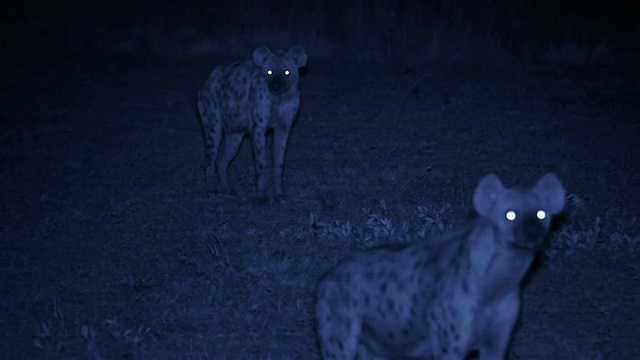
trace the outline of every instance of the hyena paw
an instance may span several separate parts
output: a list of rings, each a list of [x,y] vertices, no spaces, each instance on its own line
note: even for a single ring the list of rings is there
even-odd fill
[[[207,192],[213,195],[226,197],[237,198],[239,197],[239,194],[235,190],[220,186],[220,185],[215,183],[211,184],[212,183],[207,183],[205,188]]]
[[[223,191],[222,189],[217,193],[220,195],[228,197],[237,198],[240,196],[238,192],[236,190],[225,188]]]
[[[256,205],[260,206],[264,206],[269,205],[270,201],[269,202],[269,197],[265,195],[258,195],[255,199],[254,201]]]
[[[205,186],[205,188],[206,192],[215,194],[219,192],[219,189],[217,184],[213,182],[207,182]]]
[[[282,202],[286,201],[287,198],[285,194],[283,193],[276,193],[274,196],[274,200],[277,202]]]

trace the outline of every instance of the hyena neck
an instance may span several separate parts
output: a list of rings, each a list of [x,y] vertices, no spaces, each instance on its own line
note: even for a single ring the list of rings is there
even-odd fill
[[[507,241],[495,225],[485,218],[479,218],[472,229],[467,239],[470,244],[470,256],[471,276],[475,276],[478,284],[477,289],[483,293],[478,296],[487,301],[501,297],[514,291],[519,291],[521,282],[530,267],[535,255],[533,251],[526,251],[508,246]]]
[[[294,85],[281,95],[282,97],[288,99],[292,99],[299,98],[299,92],[298,87]]]
[[[277,95],[275,95],[271,94],[271,103],[276,104],[281,104],[286,103],[293,100],[293,101],[297,101],[299,98],[299,92],[296,86],[290,88],[285,92],[281,94]]]

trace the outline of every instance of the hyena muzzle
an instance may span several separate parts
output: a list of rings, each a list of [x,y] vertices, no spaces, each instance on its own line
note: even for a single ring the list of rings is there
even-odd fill
[[[203,89],[198,92],[197,103],[205,139],[206,187],[209,192],[230,192],[227,171],[230,163],[236,155],[245,134],[250,134],[256,166],[257,184],[257,198],[263,202],[269,198],[267,170],[268,160],[265,137],[268,130],[273,130],[272,171],[273,197],[278,200],[283,200],[284,194],[282,182],[285,152],[291,127],[298,113],[300,98],[298,87],[299,74],[298,70],[306,64],[307,56],[303,48],[296,45],[287,52],[272,53],[266,46],[260,46],[254,50],[252,60],[219,66],[211,74]],[[224,145],[220,154],[221,145],[224,138]]]
[[[473,203],[479,217],[456,230],[444,233],[429,240],[383,246],[356,253],[325,274],[319,283],[315,308],[319,345],[323,359],[358,359],[378,358],[463,359],[476,350],[480,359],[505,359],[512,331],[520,310],[521,282],[537,252],[542,249],[551,224],[551,217],[564,209],[565,191],[555,175],[547,173],[532,189],[506,188],[495,175],[488,175],[481,181],[474,194]]]

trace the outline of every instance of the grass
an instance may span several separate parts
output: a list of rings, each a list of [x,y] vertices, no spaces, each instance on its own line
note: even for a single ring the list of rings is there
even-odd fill
[[[316,282],[323,273],[354,250],[383,243],[409,241],[452,228],[472,217],[471,196],[479,178],[495,171],[508,185],[529,184],[545,172],[555,171],[570,193],[567,211],[557,221],[548,248],[526,282],[522,317],[513,339],[512,358],[544,359],[550,357],[592,359],[637,357],[638,309],[637,295],[639,251],[637,181],[638,168],[634,159],[637,105],[625,84],[638,75],[633,69],[575,67],[480,69],[472,65],[422,64],[410,68],[313,62],[302,80],[303,108],[291,137],[284,171],[289,201],[264,207],[254,206],[253,161],[246,141],[229,171],[240,198],[210,196],[204,192],[202,139],[193,107],[193,95],[216,62],[135,62],[114,58],[107,62],[65,62],[43,66],[39,59],[5,64],[1,101],[0,180],[1,243],[0,248],[2,358],[118,358],[245,359],[318,358],[312,313]],[[566,79],[561,88],[580,85],[587,97],[548,92],[560,74]]]

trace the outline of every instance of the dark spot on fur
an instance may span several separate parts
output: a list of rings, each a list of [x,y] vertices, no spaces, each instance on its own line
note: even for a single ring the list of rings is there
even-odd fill
[[[436,288],[432,288],[429,293],[429,301],[432,301],[437,298],[437,290]]]
[[[442,269],[438,269],[435,274],[434,279],[434,281],[439,284],[444,276],[444,271]]]
[[[387,289],[387,284],[388,283],[384,282],[380,284],[379,290],[381,294],[385,294]]]
[[[397,281],[399,279],[399,275],[397,271],[394,269],[388,273],[388,278],[393,279],[391,280]]]
[[[459,341],[460,337],[460,333],[459,335],[455,326],[455,325],[456,324],[451,323],[449,329],[451,335],[455,341]]]
[[[373,271],[367,271],[365,274],[365,279],[368,281],[372,281],[374,278],[375,277]]]
[[[414,270],[419,271],[424,267],[424,262],[420,259],[414,263],[413,268]]]
[[[373,266],[374,262],[374,261],[375,260],[371,259],[367,261],[366,266],[367,267],[369,268]]]
[[[458,259],[462,259],[464,258],[465,248],[465,242],[460,242],[457,249],[457,257]]]
[[[387,317],[387,312],[385,311],[380,310],[379,309],[378,314],[383,321],[385,321]]]
[[[448,353],[449,349],[449,336],[448,331],[444,328],[438,327],[437,332],[438,341],[440,345],[441,351],[443,353]]]

